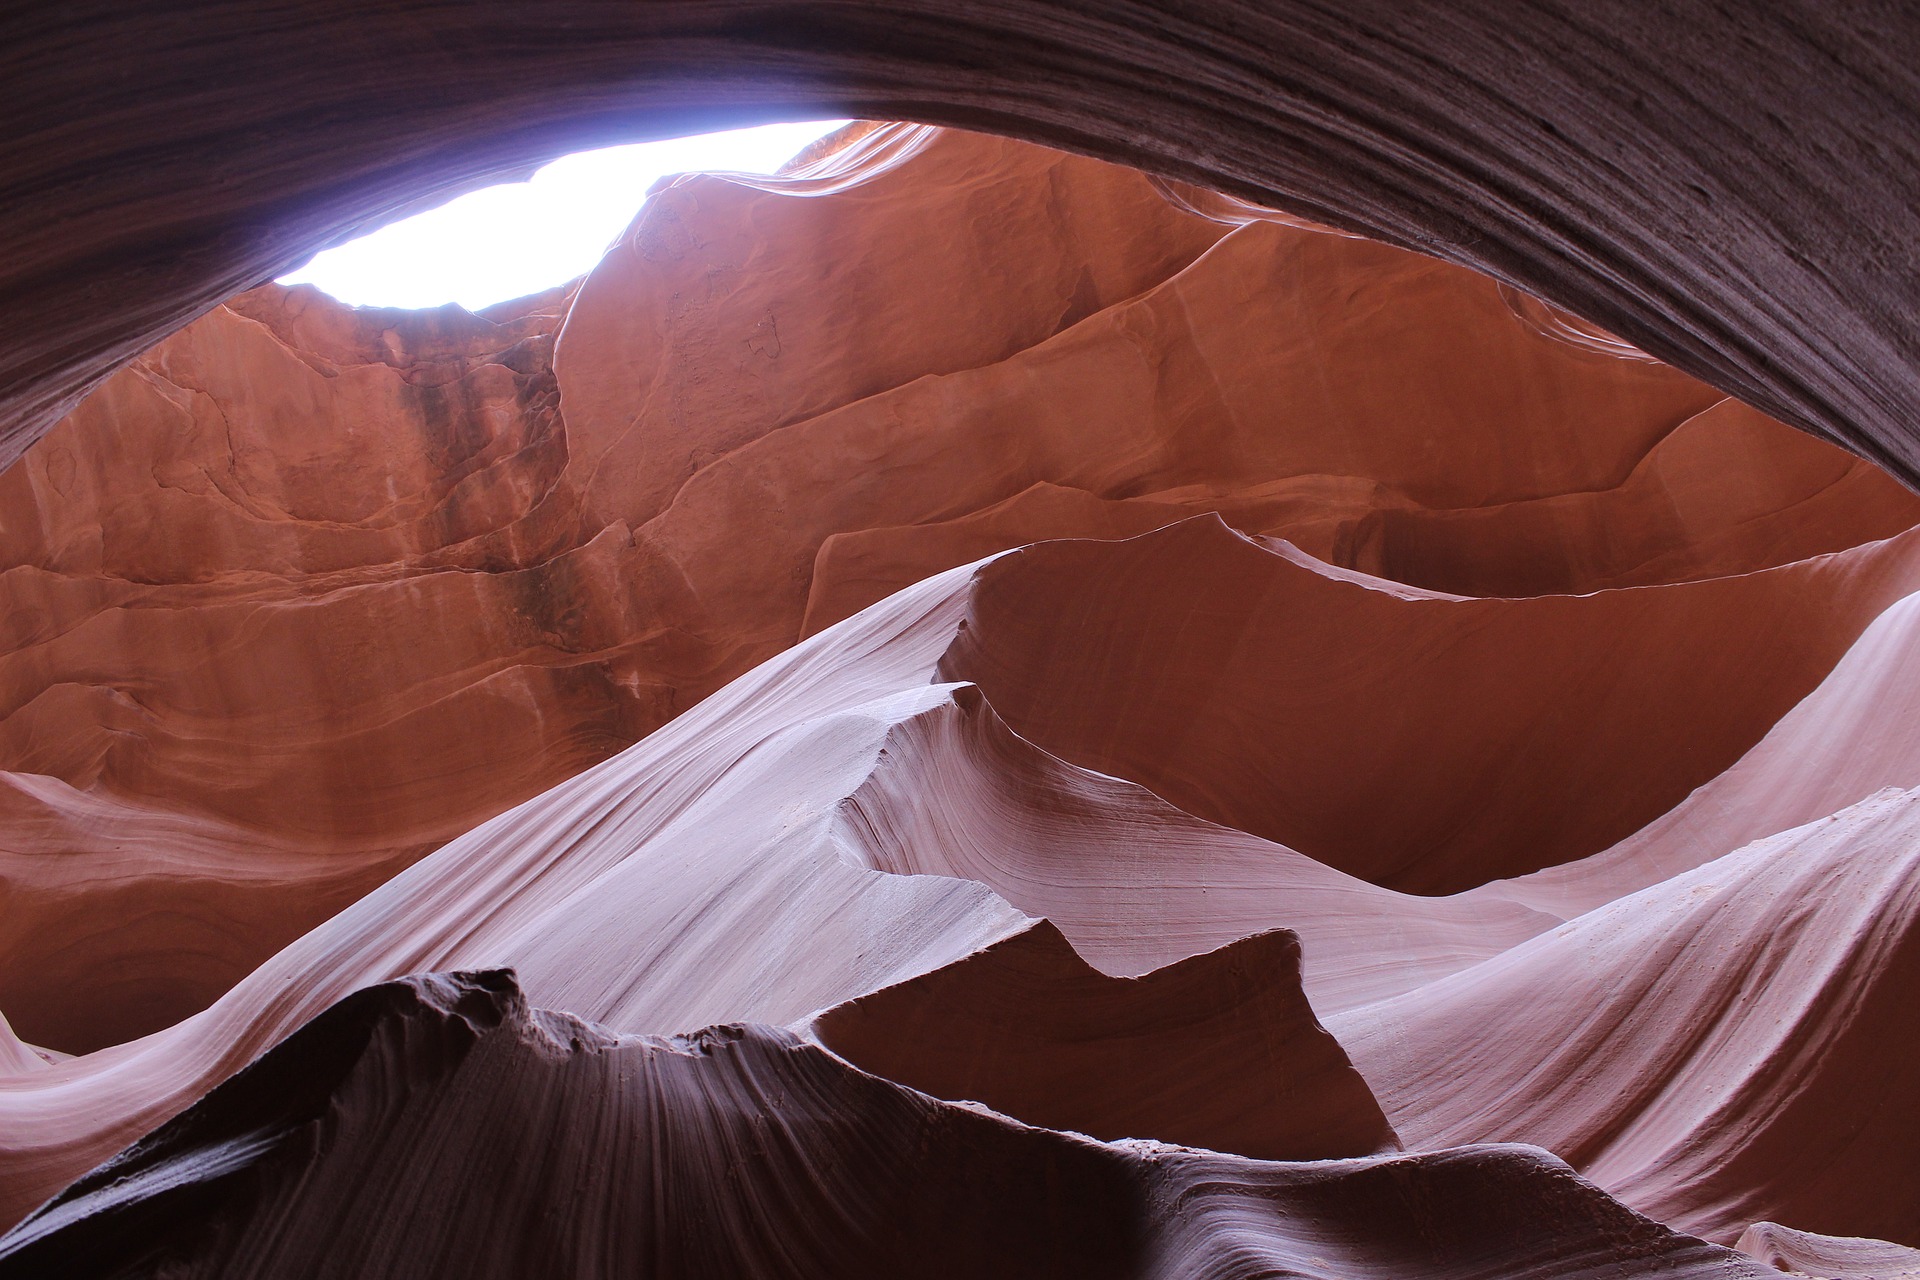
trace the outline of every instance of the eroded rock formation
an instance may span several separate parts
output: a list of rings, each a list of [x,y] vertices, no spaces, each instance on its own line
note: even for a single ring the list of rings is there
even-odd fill
[[[867,0],[831,5],[775,0],[748,9],[712,0],[642,8],[570,0],[564,10],[491,0],[450,8],[414,0],[292,0],[268,13],[205,0],[128,10],[108,0],[7,14],[0,80],[10,132],[0,242],[0,432],[22,448],[100,377],[230,296],[395,213],[586,147],[774,119],[905,118],[987,129],[1201,182],[1490,272],[1601,324],[1741,399],[1920,478],[1911,408],[1920,384],[1920,280],[1909,268],[1916,236],[1920,31],[1897,5],[1774,0],[1730,10],[1629,0],[1354,0],[1334,8],[1305,0],[969,0]]]
[[[1285,1273],[1332,1278],[1380,1269],[1421,1277],[1484,1275],[1496,1240],[1501,1275],[1590,1274],[1642,1269],[1678,1277],[1761,1277],[1765,1269],[1632,1214],[1535,1148],[1486,1146],[1419,1155],[1285,1165],[1145,1144],[1103,1145],[946,1104],[874,1077],[772,1028],[718,1027],[684,1039],[621,1037],[567,1016],[530,1009],[507,975],[483,973],[373,986],[334,1007],[147,1140],[73,1188],[11,1236],[0,1275],[127,1274],[163,1267],[170,1276],[381,1275],[653,1275],[1231,1277]]]
[[[1920,502],[1889,477],[1486,277],[1220,196],[1006,140],[895,124],[854,129],[772,180],[698,176],[668,182],[584,281],[486,314],[351,312],[306,289],[244,293],[119,372],[0,479],[1,626],[0,1218],[0,1270],[282,1274],[353,1220],[363,1245],[312,1264],[344,1274],[524,1274],[531,1249],[562,1273],[1113,1274],[1764,1274],[1755,1258],[1877,1258],[1920,1241],[1920,1116],[1909,1090],[1919,737],[1910,704]]]

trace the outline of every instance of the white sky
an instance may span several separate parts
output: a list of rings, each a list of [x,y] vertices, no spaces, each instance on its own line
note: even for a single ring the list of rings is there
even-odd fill
[[[344,302],[365,306],[429,307],[453,301],[472,309],[530,294],[564,282],[589,270],[641,207],[648,186],[664,175],[698,171],[772,172],[811,142],[847,122],[826,121],[772,125],[574,154],[560,158],[536,172],[529,181],[481,189],[322,253],[279,283],[311,283]]]

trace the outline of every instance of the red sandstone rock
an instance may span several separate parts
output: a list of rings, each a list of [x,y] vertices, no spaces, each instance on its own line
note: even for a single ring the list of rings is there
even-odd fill
[[[1419,893],[1457,893],[1496,877],[1582,858],[1626,837],[1723,769],[1829,670],[1881,609],[1920,585],[1920,536],[1911,534],[1849,553],[1745,575],[1576,596],[1492,600],[1448,596],[1331,569],[1284,543],[1261,544],[1204,517],[1122,545],[1055,541],[982,569],[965,632],[940,665],[943,678],[974,681],[1015,732],[1073,763],[1140,782],[1187,812],[1273,840],[1373,883]]]
[[[1112,1139],[1151,1133],[1164,1141],[1272,1160],[1313,1160],[1365,1155],[1399,1147],[1378,1106],[1340,1048],[1320,1027],[1300,987],[1300,939],[1287,931],[1260,934],[1136,978],[1106,977],[1090,967],[1055,927],[1044,922],[952,965],[827,1010],[812,1025],[824,1045],[871,1073],[950,1100],[974,1100],[1033,1125]]]
[[[1257,927],[1298,927],[1311,980],[1315,938],[1327,938],[1343,1013],[1331,1025],[1372,1025],[1379,996],[1405,989],[1414,1009],[1437,1010],[1448,982],[1482,983],[1545,942],[1508,947],[1554,921],[1503,903],[1494,884],[1475,901],[1435,902],[1372,891],[1241,833],[1169,815],[1163,802],[1045,757],[951,757],[984,778],[942,816],[951,768],[910,762],[929,712],[943,722],[978,698],[929,681],[980,626],[976,602],[1019,578],[992,572],[1055,553],[1051,543],[929,580],[777,657],[620,756],[454,842],[352,906],[255,972],[206,1013],[148,1039],[22,1076],[1,1097],[0,1186],[14,1189],[18,1211],[101,1159],[334,1000],[373,980],[490,960],[516,964],[537,999],[631,1031],[657,1032],[736,1017],[786,1023],[962,957],[1024,928],[1025,919],[987,887],[1004,884],[1015,902],[1061,903],[1065,930],[1123,973],[1143,973]],[[1130,542],[1077,544],[1124,564],[1174,548],[1193,572],[1236,545],[1291,573],[1301,564],[1216,527],[1190,524]],[[974,823],[953,845],[1011,852],[977,884],[913,864],[928,848],[898,816],[917,789],[929,795],[928,827]],[[1538,1106],[1577,1125],[1584,1087],[1613,1102],[1607,1087],[1579,1073],[1538,1079]],[[1718,1165],[1759,1179],[1764,1208],[1782,1172],[1743,1142],[1766,1128],[1734,1127]],[[1018,817],[1022,806],[1070,827],[1089,817],[1079,866],[1048,867],[1071,848]],[[1439,1061],[1450,1029],[1483,1029],[1485,1015],[1436,1021],[1438,1039],[1414,1060]],[[1711,1099],[1733,1079],[1709,1058],[1687,1097]],[[1566,1018],[1584,1009],[1563,984],[1528,984]],[[1700,984],[1701,999],[1717,999],[1714,972],[1655,965]],[[1102,942],[1163,925],[1169,933],[1150,947]],[[1644,943],[1630,933],[1611,956],[1622,965],[1640,964]],[[1514,1033],[1497,1040],[1519,1070],[1532,1040]],[[1913,1150],[1907,1125],[1885,1124],[1888,1151]],[[1404,1038],[1405,1017],[1380,1024]],[[1381,1068],[1360,1057],[1370,1084]],[[1385,977],[1367,974],[1362,948]],[[1814,1021],[1812,1044],[1832,1037]],[[1006,837],[1026,826],[1025,848]],[[1879,916],[1871,897],[1855,910]]]
[[[1537,1274],[1619,1267],[1751,1276],[1756,1266],[1666,1228],[1733,1241],[1754,1221],[1920,1242],[1920,1119],[1904,1082],[1913,1056],[1911,602],[1920,585],[1920,502],[1869,467],[1726,400],[1597,331],[1460,270],[1080,159],[915,126],[860,129],[779,179],[674,181],[584,283],[487,314],[348,313],[306,290],[247,294],[139,360],[1,479],[0,725],[0,1219],[28,1221],[0,1243],[0,1270],[175,1264],[185,1274],[526,1272],[531,1249],[565,1275],[621,1266],[831,1274],[1086,1268],[1092,1274]],[[1399,1135],[1413,1154],[1268,1165],[1244,1156],[1362,1156]],[[406,977],[510,965],[528,996],[498,976]],[[985,1254],[980,1221],[1014,1241]]]
[[[900,875],[955,877],[984,884],[1022,911],[1052,920],[1082,956],[1109,974],[1138,976],[1253,935],[1280,919],[1301,936],[1308,960],[1302,982],[1315,1010],[1325,1013],[1371,1003],[1495,955],[1556,923],[1558,918],[1504,900],[1504,886],[1443,899],[1397,893],[1340,872],[1286,847],[1185,814],[1138,784],[1070,764],[1012,733],[974,686],[959,685],[949,701],[894,724],[871,771],[841,805],[835,827],[839,848],[861,865]]]
[[[995,130],[1218,186],[1500,275],[1604,325],[1745,400],[1920,477],[1911,407],[1920,397],[1920,285],[1907,268],[1920,219],[1912,187],[1920,30],[1889,5],[1783,3],[1748,9],[1599,0],[1580,9],[1467,0],[1351,0],[1335,9],[1305,0],[1158,0],[1122,8],[1057,0],[959,7],[944,0],[868,0],[846,7],[773,0],[745,11],[721,2],[552,12],[514,0],[286,2],[272,19],[214,0],[128,8],[96,2],[53,12],[17,6],[0,42],[8,202],[0,217],[0,457],[10,458],[104,375],[226,298],[369,226],[576,149],[737,124],[859,111]]]
[[[22,858],[0,962],[0,1005],[32,1042],[85,1050],[161,1027],[208,1002],[271,952],[440,843],[620,749],[790,643],[928,574],[1043,537],[1129,535],[1205,510],[1328,561],[1451,592],[1534,595],[1737,574],[1893,534],[1920,516],[1920,505],[1883,476],[1647,361],[1595,353],[1486,280],[1384,247],[1168,191],[1136,174],[1003,141],[886,125],[775,180],[698,177],[670,183],[580,289],[472,315],[344,311],[310,290],[259,290],[206,317],[118,376],[0,481],[0,550],[11,600],[0,625],[0,767],[34,776],[10,845]],[[1400,852],[1342,861],[1374,837],[1251,820],[1253,829],[1389,883],[1448,888],[1589,852],[1631,831],[1738,754],[1830,664],[1859,622],[1812,627],[1807,662],[1768,687],[1679,772],[1586,801],[1624,806],[1595,825],[1494,834],[1507,853],[1477,871],[1393,880]]]

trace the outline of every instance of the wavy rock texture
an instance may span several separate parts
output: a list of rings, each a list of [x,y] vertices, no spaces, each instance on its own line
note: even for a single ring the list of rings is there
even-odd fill
[[[260,968],[206,1013],[144,1040],[17,1077],[6,1094],[7,1184],[28,1204],[103,1157],[342,995],[392,974],[469,964],[486,955],[518,965],[536,999],[636,1032],[735,1018],[787,1022],[950,961],[1025,929],[1025,917],[968,879],[869,871],[883,856],[905,869],[905,850],[883,854],[885,833],[872,818],[876,774],[895,769],[903,726],[953,720],[980,696],[930,681],[979,622],[970,606],[990,584],[966,566],[930,580],[778,657],[630,750],[431,855]],[[1401,948],[1423,975],[1451,972],[1400,998],[1431,1010],[1448,982],[1487,983],[1546,943],[1444,947],[1449,932],[1471,938],[1475,918],[1493,922],[1509,941],[1554,923],[1498,898],[1421,899],[1370,889],[1269,845],[1263,885],[1246,886],[1250,836],[1189,820],[1133,824],[1130,844],[1103,843],[1108,870],[1079,873],[1116,889],[1086,895],[1065,929],[1114,936],[1135,920],[1192,940],[1195,955],[1258,913],[1309,938],[1371,932],[1372,965],[1396,979]],[[1628,931],[1611,954],[1660,978],[1686,973],[1725,1013],[1730,1033],[1779,1037],[1782,1009],[1804,1009],[1815,1025],[1790,1033],[1840,1071],[1850,1017],[1827,1011],[1819,981],[1756,1008],[1718,982],[1719,971],[1647,956],[1642,936]],[[1750,1116],[1683,1112],[1673,1131],[1731,1148],[1715,1187],[1751,1206],[1806,1180],[1748,1147],[1793,1140],[1792,1115],[1776,1126],[1764,1078]],[[1545,1073],[1540,1089],[1561,1099],[1547,1111],[1576,1119],[1588,1091],[1613,1108],[1620,1079],[1687,1066],[1692,1007],[1675,1003],[1666,1041],[1646,1034],[1619,1077]],[[1426,1047],[1391,1002],[1364,1002],[1332,1023],[1375,1088],[1399,1083],[1367,1057],[1374,1044],[1342,1019],[1377,1020],[1401,1056],[1434,1064],[1447,1039]],[[1297,562],[1219,527],[1190,525],[1107,547],[1110,555],[1148,559],[1167,545],[1189,548],[1196,568],[1233,546],[1251,547],[1285,570]],[[1108,797],[1115,818],[1166,811],[1164,802],[1054,757],[1046,771],[1067,784],[1057,809]],[[1697,1109],[1746,1076],[1760,1045],[1712,1055],[1675,1089]],[[1880,968],[1895,965],[1885,1002],[1900,1006],[1896,948],[1864,944],[1846,985],[1872,986]],[[1906,1166],[1912,1135],[1893,1112],[1874,1128],[1883,1178]],[[1568,1000],[1575,978],[1609,988],[1585,959],[1541,996],[1568,1018],[1608,1004]],[[1856,1035],[1884,1051],[1865,1060],[1869,1076],[1900,1060],[1902,1040],[1870,1019]],[[1898,938],[1900,915],[1850,891],[1831,899]],[[980,810],[1034,804],[1031,780],[1008,768],[1007,800]],[[1488,1025],[1485,1012],[1433,1022],[1478,1037]],[[1490,1041],[1523,1067],[1530,1038],[1514,1033]],[[1352,960],[1341,985],[1364,1001],[1370,975]],[[1850,955],[1852,932],[1814,929],[1809,937]],[[1036,840],[1013,860],[1040,864],[1057,846]],[[1169,879],[1191,886],[1160,901],[1147,887]],[[1164,826],[1171,859],[1159,863],[1148,843]],[[1518,1019],[1526,1006],[1507,992],[1492,1003]],[[989,564],[989,568],[1044,555],[1052,543]],[[1684,883],[1668,892],[1682,908],[1699,897]],[[1897,840],[1886,846],[1894,884],[1903,854]],[[1164,941],[1139,971],[1174,959]],[[1644,932],[1661,937],[1663,915],[1648,910]],[[1213,831],[1217,851],[1186,852]],[[975,838],[997,848],[1001,834],[990,826]],[[1195,872],[1221,871],[1217,909],[1212,883]],[[1453,1076],[1472,1099],[1471,1075]]]
[[[1631,1214],[1541,1151],[1486,1146],[1439,1154],[1278,1165],[1148,1143],[1103,1145],[945,1104],[857,1070],[771,1027],[725,1026],[670,1040],[618,1036],[574,1018],[529,1008],[508,974],[434,975],[371,988],[342,1001],[174,1121],[57,1199],[0,1244],[0,1275],[154,1272],[177,1276],[337,1276],[634,1274],[1244,1277],[1272,1274],[1457,1276],[1598,1275],[1633,1267],[1686,1277],[1763,1276],[1765,1269]]]
[[[1478,1140],[1531,1141],[1554,1150],[1645,1211],[1723,1238],[1758,1218],[1780,1218],[1847,1235],[1911,1237],[1920,1169],[1910,1150],[1920,1111],[1905,1081],[1919,1041],[1909,1016],[1920,975],[1914,793],[1888,791],[1812,825],[1786,832],[1609,904],[1475,967],[1400,997],[1337,1016],[1330,1023],[1412,1146],[1444,1145],[1470,1132]]]
[[[21,448],[104,374],[231,295],[394,213],[583,147],[760,120],[859,115],[988,128],[1213,185],[1494,273],[1602,325],[1751,403],[1917,476],[1913,425],[1920,315],[1913,271],[1920,31],[1897,6],[1788,0],[1747,8],[1556,0],[1361,0],[1335,8],[1303,0],[1019,0],[870,0],[834,5],[778,0],[748,8],[712,0],[634,9],[571,0],[560,10],[491,0],[451,9],[420,0],[292,1],[271,15],[208,0],[128,11],[106,0],[8,14],[0,78],[10,130],[0,251],[0,424]]]
[[[897,125],[856,127],[775,179],[673,179],[583,282],[485,314],[351,313],[306,290],[247,293],[131,364],[0,479],[9,644],[1,648],[0,1217],[0,1266],[19,1274],[654,1274],[1759,1275],[1791,1236],[1920,1243],[1920,1112],[1911,1093],[1920,753],[1910,713],[1920,502],[1885,475],[1492,280],[1213,194],[998,139]]]
[[[1764,836],[1816,821],[1886,789],[1904,790],[1920,785],[1920,744],[1914,700],[1920,653],[1920,600],[1908,595],[1884,611],[1812,693],[1797,704],[1740,760],[1654,822],[1600,855],[1504,883],[1491,892],[1563,919],[1700,866]]]
[[[1571,325],[1479,277],[1137,174],[1013,143],[902,125],[858,129],[774,181],[695,176],[671,182],[576,288],[473,315],[345,311],[311,290],[266,288],[229,303],[133,364],[0,479],[0,553],[9,594],[0,650],[8,920],[0,937],[0,1006],[30,1042],[83,1052],[168,1025],[201,1008],[289,941],[451,837],[616,752],[802,635],[934,573],[1026,541],[1125,536],[1210,510],[1325,561],[1449,593],[1506,595],[1716,578],[1785,565],[1900,532],[1920,505],[1876,470],[1645,360],[1595,350]],[[1670,623],[1699,657],[1719,648],[1767,670],[1757,697],[1718,675],[1725,713],[1698,717],[1666,752],[1586,791],[1574,812],[1557,791],[1587,759],[1543,753],[1531,778],[1542,811],[1463,825],[1486,796],[1483,780],[1434,774],[1421,790],[1376,803],[1372,727],[1277,689],[1262,714],[1321,720],[1312,735],[1289,734],[1317,763],[1277,760],[1255,751],[1233,768],[1285,767],[1318,799],[1290,817],[1159,774],[1139,780],[1202,815],[1290,844],[1338,868],[1419,892],[1461,887],[1595,851],[1669,807],[1747,746],[1815,681],[1866,620],[1791,569],[1689,592],[1714,619]],[[1485,699],[1469,686],[1510,659],[1495,637],[1406,674],[1414,720],[1456,718]],[[1275,608],[1322,608],[1321,599],[1356,596],[1360,608],[1328,607],[1325,635],[1301,638],[1307,664],[1338,629],[1445,647],[1450,626],[1387,625],[1369,599],[1303,569]],[[1675,685],[1704,677],[1682,654],[1656,654],[1620,695],[1654,718]],[[1051,673],[995,676],[1016,726],[1083,764],[1125,774],[1119,744],[1056,744],[1023,719],[1019,682]],[[1639,599],[1565,608],[1560,627],[1594,648],[1614,645],[1609,622]],[[1743,610],[1780,608],[1789,637],[1757,631]],[[1413,753],[1432,729],[1390,730]],[[1514,645],[1535,644],[1524,627],[1493,627]]]
[[[1883,1277],[1887,1280],[1905,1280],[1920,1273],[1920,1251],[1867,1238],[1822,1236],[1762,1221],[1751,1226],[1741,1235],[1737,1248],[1790,1273],[1847,1280]]]
[[[1088,543],[1049,543],[983,570],[973,606],[976,622],[942,665],[947,678],[974,680],[1015,731],[1073,762],[1140,782],[1188,812],[1286,844],[1334,867],[1390,887],[1437,894],[1588,855],[1631,833],[1726,767],[1825,672],[1880,610],[1916,586],[1913,536],[1764,572],[1650,588],[1514,600],[1446,596],[1330,570],[1291,547],[1229,536],[1203,518],[1145,538],[1122,554]],[[1114,709],[1115,681],[1127,690],[1126,715]]]
[[[1558,922],[1557,918],[1486,893],[1433,898],[1394,893],[1247,833],[1192,817],[1135,783],[1072,765],[1011,732],[973,686],[953,686],[951,702],[894,725],[870,773],[842,804],[836,827],[841,849],[864,866],[901,875],[940,875],[981,882],[1025,912],[1048,918],[1068,936],[1077,952],[1110,974],[1138,976],[1258,933],[1275,919],[1287,919],[1312,957],[1302,980],[1314,1007],[1324,1013],[1372,1002],[1493,955]],[[1395,939],[1390,953],[1379,946],[1383,935]]]

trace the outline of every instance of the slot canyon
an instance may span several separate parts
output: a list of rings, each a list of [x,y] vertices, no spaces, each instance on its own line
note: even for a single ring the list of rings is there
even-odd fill
[[[369,0],[343,6],[76,6],[3,19],[15,133],[0,154],[0,754],[0,1277],[699,1277],[1920,1278],[1920,157],[1920,22],[1893,6],[1302,2],[436,5]],[[479,310],[355,307],[274,277],[323,246],[584,145],[821,113],[854,118],[771,173],[668,177],[584,277]]]

